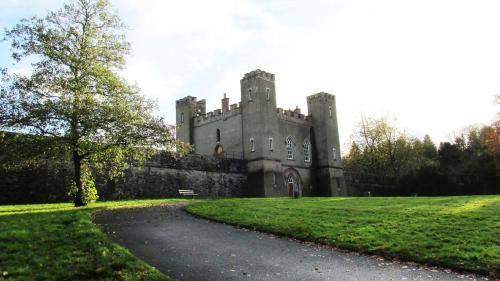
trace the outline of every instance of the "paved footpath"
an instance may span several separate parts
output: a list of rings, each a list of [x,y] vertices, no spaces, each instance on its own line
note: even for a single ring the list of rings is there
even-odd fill
[[[193,217],[182,210],[181,206],[163,206],[159,207],[115,210],[99,213],[94,220],[113,240],[127,248],[134,254],[166,274],[180,280],[203,281],[218,280],[332,280],[340,281],[347,280],[464,280],[472,279],[487,280],[487,278],[460,274],[441,269],[427,268],[413,264],[388,261],[381,258],[361,255],[311,243],[302,243],[291,239],[281,238],[272,235],[234,227]]]

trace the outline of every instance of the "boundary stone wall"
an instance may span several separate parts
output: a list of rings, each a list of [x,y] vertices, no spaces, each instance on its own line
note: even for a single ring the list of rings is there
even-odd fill
[[[118,199],[153,198],[178,197],[178,189],[192,189],[201,196],[228,197],[243,196],[247,183],[246,161],[239,159],[218,158],[192,154],[188,155],[182,158],[176,158],[166,154],[151,158],[143,168],[133,167],[125,172],[125,177],[113,180],[107,180],[101,177],[96,178],[96,184],[100,199],[107,200]],[[62,169],[48,163],[33,169],[26,169],[19,171],[0,171],[0,204],[19,204],[65,202],[69,202],[68,192],[65,179],[71,175],[70,165],[63,165]]]
[[[414,177],[416,176],[403,177],[398,184],[394,178],[384,176],[362,173],[354,171],[344,171],[344,178],[347,186],[348,196],[447,196],[470,195],[487,195],[500,194],[500,175],[465,175],[441,174],[437,173],[424,177]]]

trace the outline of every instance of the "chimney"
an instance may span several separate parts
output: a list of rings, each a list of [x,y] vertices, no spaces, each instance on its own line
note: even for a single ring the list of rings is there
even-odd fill
[[[224,93],[224,98],[220,101],[222,101],[222,113],[224,114],[229,111],[229,98],[226,97],[226,93]]]
[[[301,114],[301,111],[299,107],[297,105],[296,108],[294,111],[295,113],[300,114]]]

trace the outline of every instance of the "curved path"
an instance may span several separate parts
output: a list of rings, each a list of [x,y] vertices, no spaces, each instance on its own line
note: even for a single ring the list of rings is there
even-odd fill
[[[168,275],[180,280],[315,280],[460,280],[475,278],[439,269],[425,268],[418,265],[388,261],[380,258],[361,255],[355,253],[345,252],[312,243],[304,243],[267,234],[238,228],[193,217],[183,211],[179,204],[159,207],[115,210],[99,213],[94,220],[113,240],[127,248],[134,254]],[[487,280],[484,276],[478,278]]]

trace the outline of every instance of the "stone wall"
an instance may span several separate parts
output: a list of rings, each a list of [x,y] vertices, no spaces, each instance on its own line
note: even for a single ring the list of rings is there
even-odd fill
[[[500,175],[465,175],[441,174],[436,171],[418,177],[414,175],[403,177],[398,184],[394,178],[351,171],[344,171],[344,178],[347,186],[348,196],[445,196],[468,195],[477,195],[500,194]]]
[[[219,114],[212,117],[210,122],[201,123],[193,128],[193,135],[196,153],[206,155],[213,155],[217,144],[222,145],[224,151],[231,153],[234,152],[238,152],[238,154],[242,155],[242,141],[241,114],[235,114],[228,116]],[[217,141],[217,129],[220,133],[220,139],[219,144]]]
[[[109,181],[104,178],[96,178],[96,184],[100,198],[105,200],[116,199],[152,198],[177,197],[179,189],[191,189],[202,196],[243,196],[247,183],[246,161],[235,159],[221,159],[192,154],[182,158],[175,158],[168,155],[161,155],[150,159],[144,168],[133,168],[127,171],[124,178]],[[71,174],[69,169],[59,168],[49,164],[44,164],[37,168],[13,172],[0,172],[0,204],[22,204],[37,203],[66,202],[70,200],[65,180]]]
[[[201,196],[222,197],[234,197],[243,195],[247,179],[246,174],[236,173],[213,172],[194,170],[184,170],[162,167],[148,167],[141,169],[131,169],[124,178],[109,182],[100,189],[100,197],[107,200],[114,199],[139,198],[154,198],[175,197],[179,196],[178,189],[190,189]]]
[[[133,168],[127,171],[124,178],[108,181],[102,178],[95,179],[100,198],[105,200],[116,199],[151,198],[178,197],[178,189],[191,189],[202,196],[229,197],[256,195],[249,192],[249,187],[256,187],[248,179],[248,173],[245,160],[235,159],[221,159],[193,154],[183,158],[176,158],[165,155],[152,158],[144,168]],[[392,178],[353,172],[344,170],[344,177],[348,196],[407,196],[414,195],[425,196],[448,195],[487,194],[500,194],[500,175],[486,177],[468,175],[454,176],[442,179],[431,179],[427,182],[422,180],[416,181],[421,184],[417,186],[410,181],[402,181],[398,186]],[[69,201],[65,179],[71,176],[71,170],[46,163],[35,169],[26,169],[21,171],[9,172],[0,171],[0,204],[17,204],[63,202]],[[283,181],[283,175],[277,174],[277,181]],[[262,179],[264,174],[256,178]],[[69,164],[62,167],[70,167]]]
[[[361,173],[350,171],[345,171],[345,169],[343,174],[346,186],[347,194],[349,196],[391,196],[400,195],[395,181],[393,178],[376,175]]]

